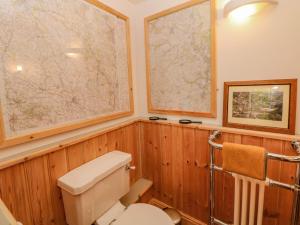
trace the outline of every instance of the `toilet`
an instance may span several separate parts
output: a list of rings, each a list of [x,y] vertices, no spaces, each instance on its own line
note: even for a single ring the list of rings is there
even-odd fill
[[[68,225],[156,225],[172,225],[174,224],[167,214],[162,210],[152,205],[141,203],[133,204],[127,207],[120,203],[119,199],[129,192],[130,188],[130,181],[129,177],[131,157],[130,154],[118,151],[112,151],[71,171],[62,177],[58,179],[58,186],[61,187],[66,217]]]

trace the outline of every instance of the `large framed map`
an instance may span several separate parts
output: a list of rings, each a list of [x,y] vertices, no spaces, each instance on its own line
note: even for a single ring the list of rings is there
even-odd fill
[[[95,124],[133,114],[133,108],[129,22],[128,17],[105,5],[95,0],[25,0],[19,1],[7,0],[0,3],[0,88],[1,110],[1,147],[5,147]]]
[[[186,115],[208,117],[216,117],[216,80],[215,57],[215,4],[214,0],[193,0],[186,3],[145,18],[145,28],[147,75],[148,97],[148,111],[151,113]]]

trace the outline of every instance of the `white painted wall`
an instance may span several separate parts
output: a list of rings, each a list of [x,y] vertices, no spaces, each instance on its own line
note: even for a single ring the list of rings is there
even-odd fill
[[[217,55],[218,83],[218,115],[217,119],[205,119],[201,118],[205,123],[218,124],[222,124],[222,115],[223,81],[265,79],[300,78],[300,42],[300,0],[279,0],[279,5],[275,8],[256,17],[244,25],[237,25],[231,24],[228,20],[223,18],[222,11],[224,0],[217,0],[218,9],[217,32]],[[136,5],[124,0],[100,0],[104,3],[118,10],[129,17],[131,21],[132,50],[133,70],[133,79],[135,106],[135,113],[133,116],[74,131],[32,142],[11,148],[0,150],[0,161],[19,155],[30,152],[35,151],[36,148],[54,143],[73,137],[114,125],[139,116],[149,116],[147,109],[145,64],[144,31],[144,17],[184,2],[189,0],[147,0]],[[297,125],[297,133],[300,134],[300,91],[298,92]],[[171,119],[176,120],[180,117],[172,116],[167,116]]]
[[[223,97],[223,83],[227,81],[271,79],[296,78],[300,79],[300,0],[279,0],[279,5],[256,16],[246,23],[238,25],[223,17],[223,8],[225,0],[217,0],[218,16],[216,27],[217,31],[217,51],[218,101],[218,115],[216,119],[208,119],[200,118],[206,123],[222,125]],[[141,115],[148,116],[147,108],[145,68],[145,61],[144,38],[143,22],[144,17],[148,16],[181,3],[187,2],[188,0],[147,0],[137,5],[134,24],[134,32],[137,36],[137,66],[136,68],[139,98],[137,104]],[[297,133],[300,134],[300,91],[298,91],[297,126]],[[177,120],[180,117],[174,116],[168,116],[169,119]]]

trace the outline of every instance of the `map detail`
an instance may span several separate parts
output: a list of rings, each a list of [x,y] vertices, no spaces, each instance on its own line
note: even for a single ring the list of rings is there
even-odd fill
[[[10,137],[26,134],[43,129],[47,129],[62,125],[121,112],[130,112],[130,104],[128,78],[128,66],[126,32],[126,21],[121,19],[82,0],[53,0],[49,1],[33,0],[7,0],[0,3],[0,91],[2,110],[6,135]]]
[[[210,100],[211,98],[211,44],[210,1],[205,2],[177,12],[157,19],[150,22],[149,30],[151,77],[151,94],[152,104],[154,109],[174,110],[198,112],[210,112],[211,106]]]

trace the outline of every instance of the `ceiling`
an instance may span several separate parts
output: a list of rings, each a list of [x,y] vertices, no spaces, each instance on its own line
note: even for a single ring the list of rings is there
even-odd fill
[[[145,1],[146,0],[127,0],[134,4],[137,4]]]

